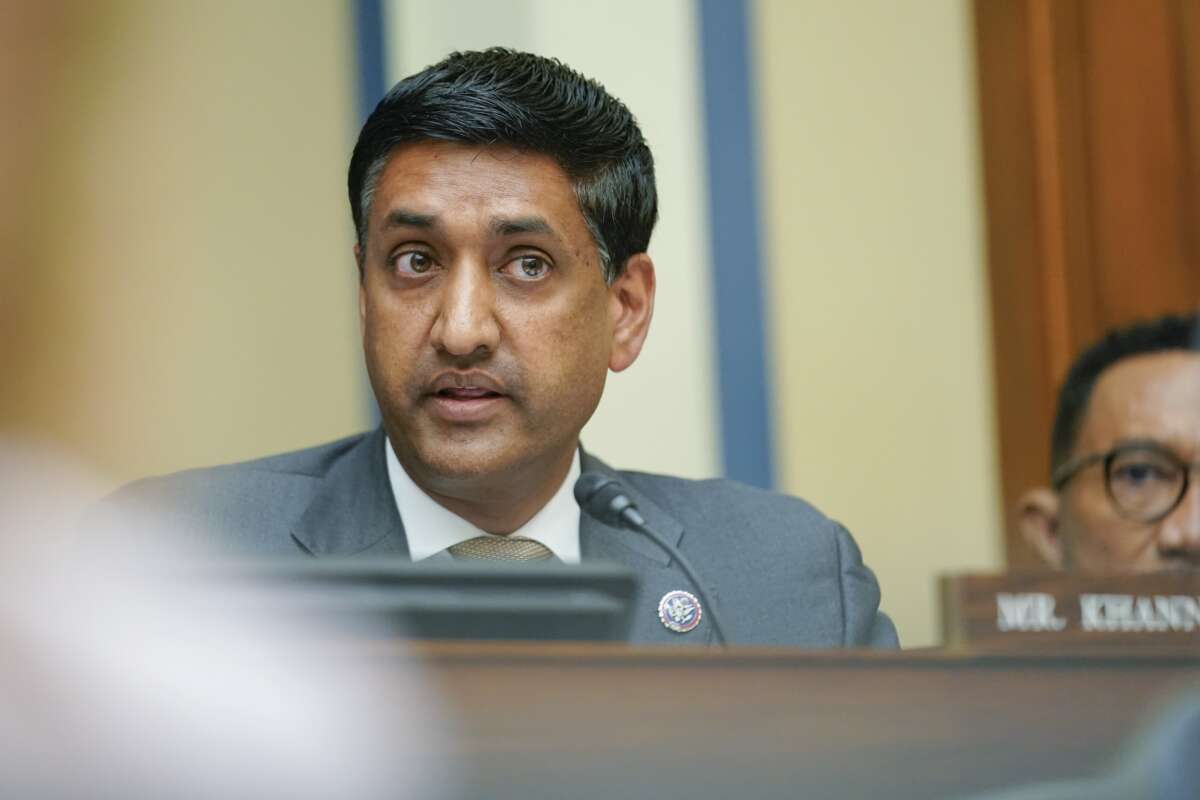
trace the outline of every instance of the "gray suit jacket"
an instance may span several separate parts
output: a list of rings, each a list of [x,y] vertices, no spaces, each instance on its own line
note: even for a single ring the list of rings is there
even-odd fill
[[[694,566],[720,610],[730,643],[816,647],[859,646],[896,647],[898,641],[893,623],[878,610],[879,588],[847,531],[802,501],[723,480],[696,481],[634,472],[617,472],[584,452],[581,467],[619,477],[651,527],[679,547]],[[381,556],[408,557],[407,541],[387,475],[383,432],[379,429],[318,447],[244,463],[189,471],[133,483],[113,496],[113,509],[132,504],[167,512],[178,526],[217,541],[218,549],[246,555]],[[657,618],[659,598],[676,588],[696,592],[677,565],[644,536],[609,527],[584,514],[579,525],[582,558],[614,562],[632,569],[640,579],[631,638],[636,643],[703,644],[713,635],[706,616],[697,629],[683,635],[667,630]]]

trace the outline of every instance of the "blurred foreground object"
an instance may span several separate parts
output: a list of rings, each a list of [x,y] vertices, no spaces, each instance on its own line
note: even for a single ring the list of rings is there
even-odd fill
[[[194,563],[196,552],[123,548],[114,532],[88,528],[80,538],[70,524],[75,498],[88,495],[87,482],[56,458],[31,446],[0,442],[0,644],[5,654],[0,673],[0,796],[27,798],[319,798],[442,797],[446,781],[444,734],[434,712],[434,698],[419,681],[415,670],[381,665],[282,610],[265,586],[245,583],[230,593],[230,582],[177,581],[180,563]]]
[[[75,11],[75,4],[19,2],[0,0],[0,108],[4,108],[4,124],[0,125],[0,366],[5,367],[5,384],[0,396],[0,431],[9,426],[19,404],[15,397],[36,367],[28,356],[29,342],[36,329],[27,308],[30,291],[42,280],[43,255],[38,240],[47,223],[41,202],[45,199],[56,108],[56,87],[64,62],[60,55],[68,37],[67,12]]]
[[[1108,774],[1093,780],[1051,783],[978,797],[974,800],[1194,800],[1200,796],[1200,693],[1195,691],[1179,698],[1154,718],[1126,749]]]

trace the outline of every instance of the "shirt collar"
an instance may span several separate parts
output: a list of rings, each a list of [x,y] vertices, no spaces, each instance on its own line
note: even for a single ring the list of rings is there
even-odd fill
[[[387,438],[383,436],[388,477],[397,508],[402,520],[411,559],[416,562],[425,559],[457,543],[480,536],[490,535],[437,503],[415,484],[399,462]],[[510,534],[536,540],[551,550],[559,560],[568,563],[580,563],[580,545],[579,534],[580,510],[573,497],[573,487],[581,472],[579,453],[577,449],[566,478],[551,499],[522,527]]]

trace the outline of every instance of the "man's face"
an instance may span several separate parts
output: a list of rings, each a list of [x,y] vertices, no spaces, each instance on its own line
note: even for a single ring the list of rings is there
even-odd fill
[[[551,158],[505,148],[417,142],[397,149],[387,162],[372,201],[365,249],[358,254],[361,268],[360,306],[366,363],[387,433],[405,470],[426,490],[454,495],[483,481],[520,495],[530,475],[567,469],[579,432],[598,404],[608,368],[622,369],[636,357],[641,337],[631,353],[621,330],[625,311],[618,286],[606,287],[597,253],[567,176]]]
[[[1187,465],[1200,460],[1200,354],[1180,351],[1139,356],[1120,361],[1101,374],[1094,388],[1075,448],[1074,457],[1106,452],[1122,444],[1145,441],[1159,444]],[[1187,493],[1172,513],[1155,522],[1139,522],[1120,515],[1106,491],[1103,464],[1094,464],[1081,470],[1061,491],[1058,526],[1066,566],[1092,572],[1142,571],[1200,566],[1200,491],[1196,470],[1191,471]]]

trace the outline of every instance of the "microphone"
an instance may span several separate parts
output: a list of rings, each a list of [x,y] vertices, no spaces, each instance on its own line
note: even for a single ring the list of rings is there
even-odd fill
[[[634,531],[649,538],[672,559],[676,562],[694,586],[709,614],[716,640],[721,646],[727,646],[728,641],[720,624],[718,611],[692,567],[679,550],[659,534],[650,528],[632,500],[617,479],[597,472],[585,472],[577,480],[574,487],[574,496],[581,509],[598,520],[610,526]]]

